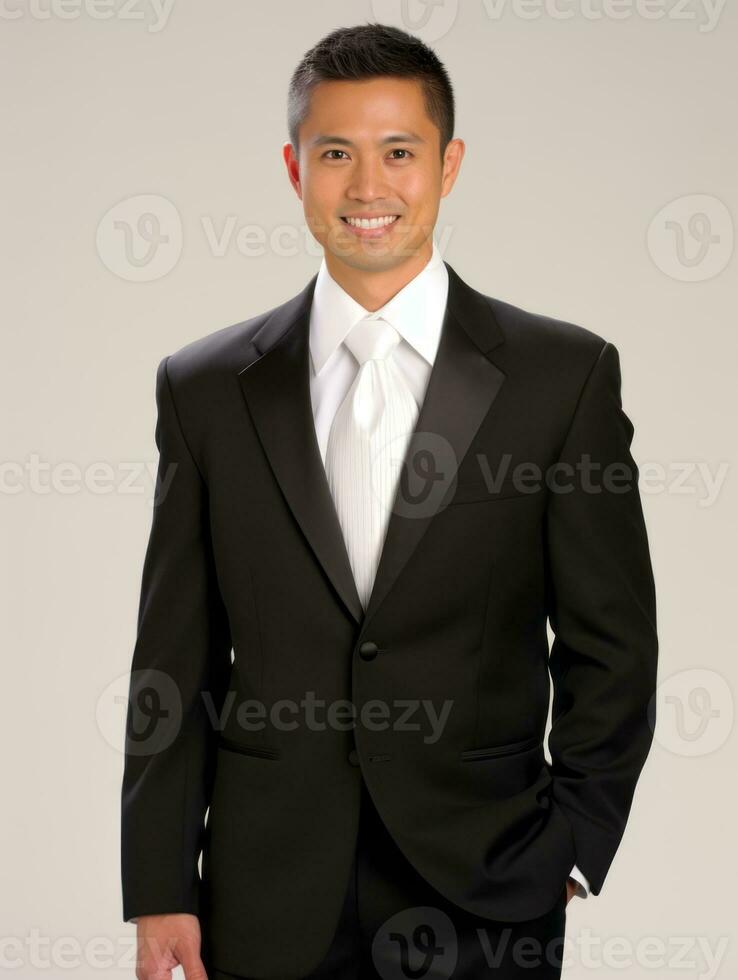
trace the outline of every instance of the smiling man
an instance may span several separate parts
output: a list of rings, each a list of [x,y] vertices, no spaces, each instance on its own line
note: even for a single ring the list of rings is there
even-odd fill
[[[306,90],[299,81],[310,70],[305,66],[294,82],[289,124],[295,141],[286,143],[283,152],[290,179],[301,199],[309,229],[325,250],[325,271],[368,311],[375,311],[423,270],[432,257],[434,227],[442,198],[453,188],[464,153],[464,141],[452,138],[453,107],[444,72],[424,86],[414,77],[377,76],[356,80],[326,80]],[[309,109],[304,105],[309,92]]]
[[[123,918],[138,922],[140,979],[161,980],[180,962],[188,979],[438,977],[559,978],[568,900],[599,893],[619,845],[653,736],[648,713],[658,667],[655,591],[631,442],[634,428],[621,406],[619,356],[614,344],[579,326],[525,311],[472,288],[441,257],[432,236],[441,203],[459,176],[465,143],[454,135],[454,98],[447,72],[428,46],[396,28],[371,24],[334,31],[307,53],[290,80],[286,171],[324,256],[319,271],[287,302],[185,346],[159,362],[156,387],[160,485],[146,554],[132,671],[122,802]],[[553,682],[549,762],[543,748]]]

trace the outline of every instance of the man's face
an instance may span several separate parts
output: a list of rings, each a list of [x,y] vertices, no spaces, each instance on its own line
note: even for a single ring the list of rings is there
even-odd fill
[[[433,229],[436,222],[441,198],[451,190],[465,149],[462,140],[451,140],[441,162],[439,129],[427,115],[421,84],[411,79],[383,77],[362,81],[321,82],[311,93],[310,110],[299,131],[299,161],[290,143],[285,143],[283,152],[292,184],[302,201],[308,228],[324,249],[329,268],[335,261],[365,272],[393,269],[418,256],[430,259]],[[350,219],[383,219],[378,226],[358,227]]]

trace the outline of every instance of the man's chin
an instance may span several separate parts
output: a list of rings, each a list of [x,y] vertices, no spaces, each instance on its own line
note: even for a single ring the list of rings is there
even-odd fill
[[[323,246],[325,251],[329,251],[335,260],[353,269],[369,272],[382,271],[399,267],[416,256],[420,249],[413,249],[404,242],[400,241],[365,241],[367,242],[331,243],[333,247]]]

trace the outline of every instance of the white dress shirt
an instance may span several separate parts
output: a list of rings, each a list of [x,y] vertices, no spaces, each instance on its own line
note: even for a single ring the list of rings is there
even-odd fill
[[[434,240],[431,259],[421,271],[384,305],[374,313],[366,310],[333,279],[323,258],[316,281],[310,316],[309,341],[311,360],[310,390],[318,444],[324,464],[330,430],[336,411],[346,396],[359,368],[358,363],[342,341],[358,321],[368,316],[380,316],[397,330],[401,338],[394,354],[395,361],[401,369],[419,408],[422,404],[439,343],[448,297],[448,272]],[[589,882],[575,864],[570,874],[578,883],[577,894],[585,898],[589,893]]]

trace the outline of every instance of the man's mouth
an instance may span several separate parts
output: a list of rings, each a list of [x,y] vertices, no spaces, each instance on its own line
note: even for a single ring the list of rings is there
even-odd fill
[[[342,221],[352,227],[360,229],[377,229],[386,227],[394,223],[399,217],[399,215],[386,215],[369,218],[360,218],[345,216],[340,217]]]

